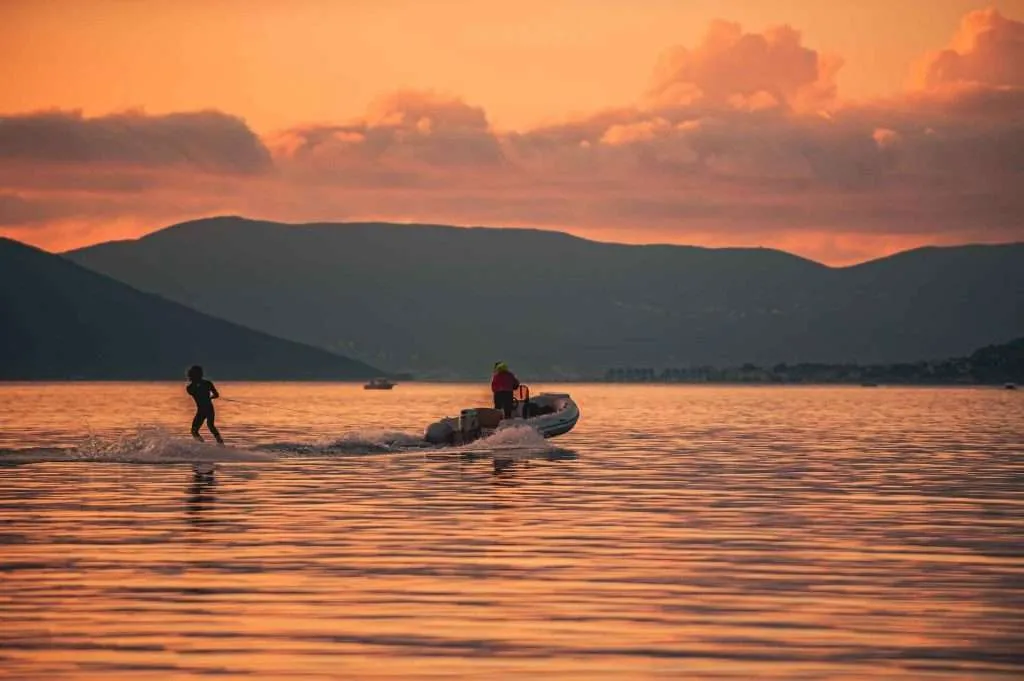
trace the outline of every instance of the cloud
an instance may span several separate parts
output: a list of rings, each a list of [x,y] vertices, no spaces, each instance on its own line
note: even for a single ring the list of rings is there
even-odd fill
[[[88,233],[83,224],[105,231],[110,224],[151,224],[155,220],[178,217],[186,211],[217,209],[258,188],[263,177],[273,175],[274,163],[269,151],[240,118],[213,111],[150,115],[134,112],[88,118],[75,111],[50,111],[0,116],[0,228],[53,235],[58,224],[67,232]]]
[[[495,131],[482,108],[453,96],[426,91],[402,91],[380,98],[359,120],[296,127],[257,139],[241,120],[215,111],[157,116],[127,114],[89,119],[73,113],[31,114],[0,118],[0,230],[67,247],[110,236],[142,233],[177,220],[215,213],[237,213],[289,222],[368,219],[547,227],[627,242],[655,241],[712,245],[774,245],[837,263],[920,244],[1024,240],[1024,92],[1016,67],[1004,63],[1018,55],[1021,24],[984,11],[969,15],[948,50],[927,56],[925,74],[908,92],[858,103],[842,101],[833,81],[839,62],[803,44],[799,33],[787,27],[746,34],[736,23],[716,22],[696,48],[671,50],[657,67],[650,91],[635,104],[525,131]]]
[[[1024,88],[1024,23],[1005,18],[995,8],[971,12],[964,17],[948,48],[926,56],[917,67],[917,85],[926,89],[935,89],[946,85],[967,84],[1017,88]]]
[[[255,173],[267,170],[271,163],[269,153],[257,137],[239,118],[211,111],[151,116],[135,112],[88,118],[77,112],[54,111],[47,112],[0,116],[0,163],[85,164],[96,167],[117,166],[136,168],[185,168],[214,173]]]
[[[628,123],[612,125],[606,129],[600,140],[601,143],[613,146],[650,141],[662,136],[669,130],[671,124],[663,118],[657,118]]]
[[[275,134],[269,143],[282,167],[307,177],[311,176],[352,185],[406,186],[427,183],[438,176],[477,170],[502,165],[504,158],[497,136],[491,131],[484,109],[468,105],[458,98],[420,91],[401,91],[382,98],[373,104],[364,119],[346,125],[301,127]]]
[[[0,225],[11,227],[22,227],[28,225],[43,223],[56,217],[61,212],[54,210],[44,203],[31,201],[18,194],[10,192],[0,192]]]
[[[836,95],[835,76],[841,66],[841,61],[834,57],[827,57],[802,45],[801,34],[787,25],[770,28],[761,33],[744,33],[739,24],[720,20],[712,23],[699,46],[693,48],[677,47],[665,54],[656,70],[653,84],[648,93],[648,104],[654,108],[693,104],[700,102],[751,110],[779,107],[795,109],[815,108],[829,103]]]

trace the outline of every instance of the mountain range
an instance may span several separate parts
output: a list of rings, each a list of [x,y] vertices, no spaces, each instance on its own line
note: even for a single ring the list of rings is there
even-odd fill
[[[206,366],[210,375],[219,379],[362,379],[379,374],[378,370],[361,362],[253,330],[209,316],[83,268],[66,259],[8,239],[0,238],[0,380],[139,380],[184,379],[185,369],[195,362]]]
[[[423,378],[485,378],[495,360],[508,360],[516,371],[534,378],[600,377],[609,366],[681,366],[826,362],[887,363],[965,355],[978,347],[1024,335],[1024,244],[920,248],[850,267],[830,267],[777,250],[600,243],[549,231],[371,223],[283,224],[228,216],[189,221],[134,240],[106,243],[65,253],[68,260],[137,288],[224,320],[394,371],[410,371]]]

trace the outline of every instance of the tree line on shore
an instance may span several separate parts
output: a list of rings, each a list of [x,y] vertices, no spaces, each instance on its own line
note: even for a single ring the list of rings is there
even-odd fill
[[[966,357],[902,363],[860,365],[856,363],[835,364],[806,362],[793,364],[779,363],[767,368],[749,363],[732,367],[701,366],[678,368],[625,367],[608,369],[603,379],[610,382],[711,383],[812,383],[855,384],[992,384],[1024,382],[1024,337],[1005,344],[985,347]]]

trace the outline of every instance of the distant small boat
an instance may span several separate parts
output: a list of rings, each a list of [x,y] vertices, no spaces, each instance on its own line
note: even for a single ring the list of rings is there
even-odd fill
[[[384,378],[375,378],[364,385],[364,389],[373,390],[391,390],[396,384]]]
[[[1004,386],[1005,389],[1010,390],[1016,390],[1017,388],[1016,384],[1011,382],[1007,382]]]

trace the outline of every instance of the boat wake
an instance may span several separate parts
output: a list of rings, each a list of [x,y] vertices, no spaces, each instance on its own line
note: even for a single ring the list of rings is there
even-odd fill
[[[272,454],[230,445],[221,446],[211,442],[200,442],[171,433],[160,427],[141,426],[134,433],[128,433],[112,438],[90,436],[79,446],[64,451],[61,460],[68,461],[160,464],[161,463],[216,462],[244,462],[269,461],[277,458]]]
[[[532,451],[548,451],[556,449],[550,441],[546,439],[530,426],[522,425],[501,429],[487,437],[453,449],[469,452],[482,452],[486,453],[495,452],[504,453],[523,450]]]
[[[256,450],[292,456],[352,455],[363,455],[413,451],[433,448],[420,437],[400,431],[372,430],[358,430],[346,434],[339,438],[324,438],[311,442],[278,442],[255,446]]]
[[[461,446],[438,445],[427,443],[422,436],[399,431],[373,430],[361,430],[350,432],[339,438],[324,439],[310,443],[282,442],[257,446],[258,450],[273,452],[287,456],[323,456],[413,453],[419,452],[438,453],[451,452],[488,454],[514,451],[545,452],[557,450],[554,446],[529,426],[520,426],[501,430],[489,436]]]
[[[135,432],[107,438],[89,435],[80,445],[67,448],[34,448],[0,452],[0,463],[13,464],[56,462],[81,462],[155,464],[242,462],[272,461],[278,458],[272,454],[229,445],[221,446],[214,443],[201,442],[171,434],[159,427],[139,427]]]
[[[210,442],[200,442],[171,433],[161,427],[141,426],[134,432],[112,437],[88,436],[80,445],[67,448],[40,448],[0,451],[0,463],[9,465],[54,462],[84,462],[135,464],[205,464],[259,462],[275,461],[284,458],[321,458],[424,453],[441,455],[448,454],[461,454],[469,456],[514,456],[549,455],[567,451],[556,447],[529,426],[520,426],[503,429],[488,437],[460,446],[442,446],[429,444],[419,435],[400,431],[378,430],[356,430],[337,437],[327,437],[307,442],[275,442],[263,444],[220,446]]]

